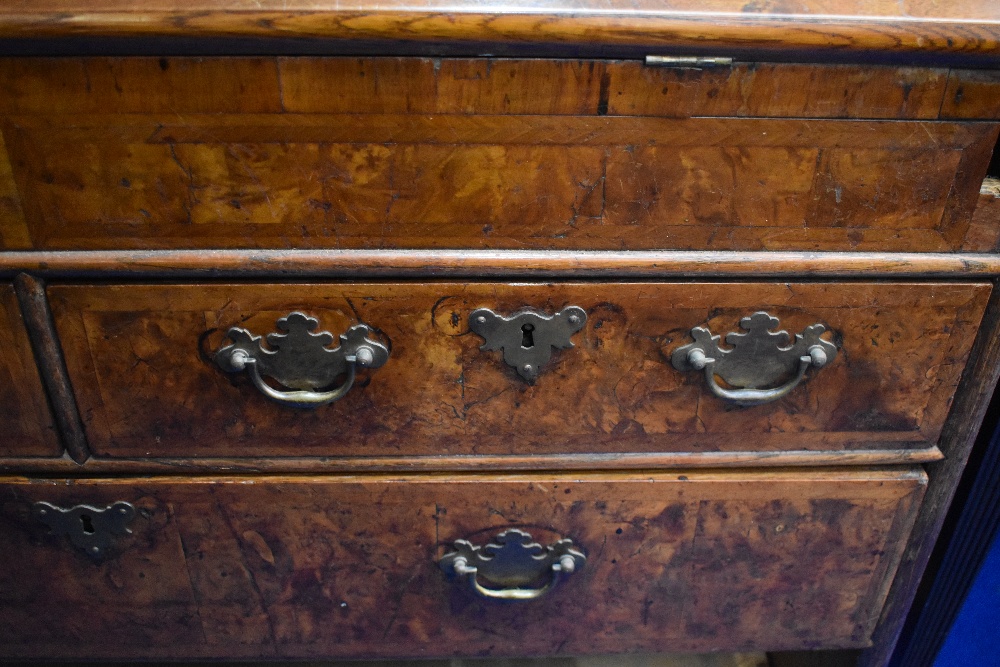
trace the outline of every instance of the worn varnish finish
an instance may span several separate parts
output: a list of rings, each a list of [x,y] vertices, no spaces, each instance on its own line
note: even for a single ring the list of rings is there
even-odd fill
[[[146,657],[361,657],[602,653],[638,651],[787,649],[866,644],[926,483],[923,472],[869,470],[853,472],[719,473],[513,477],[209,478],[146,480],[3,480],[0,505],[7,566],[0,571],[0,620],[6,656],[129,657],[140,644]],[[510,526],[522,528],[544,543],[568,536],[588,555],[587,565],[541,600],[518,604],[487,602],[471,595],[463,583],[448,582],[435,563],[457,538],[483,543]],[[30,503],[44,500],[63,506],[131,501],[140,512],[107,561],[97,563],[30,517]]]
[[[484,42],[509,43],[525,49],[533,45],[560,47],[573,53],[615,46],[684,50],[712,48],[718,51],[765,49],[795,57],[871,59],[874,51],[880,56],[956,58],[973,55],[996,60],[1000,54],[1000,11],[991,0],[971,0],[963,3],[932,0],[807,0],[795,3],[747,3],[743,0],[671,0],[663,3],[650,0],[562,0],[541,6],[528,0],[497,4],[475,0],[428,0],[417,5],[396,0],[381,3],[266,0],[248,5],[230,0],[204,0],[180,3],[175,0],[161,0],[136,6],[131,0],[78,0],[74,2],[23,0],[5,3],[0,12],[0,37],[134,36],[237,37],[319,37],[362,40],[442,41],[455,44]]]
[[[14,183],[9,156],[8,156],[2,132],[0,130],[0,249],[4,250],[23,249],[30,249],[32,245],[31,237],[24,219],[16,184]]]
[[[0,282],[0,457],[33,456],[59,456],[62,451],[48,403],[38,373],[14,289],[12,284]]]
[[[52,286],[49,294],[93,452],[105,456],[361,456],[615,452],[752,451],[924,448],[935,444],[989,294],[989,284],[599,284],[393,284],[137,286]],[[321,327],[336,334],[361,321],[376,329],[393,351],[386,366],[370,373],[339,403],[309,411],[274,404],[259,394],[249,380],[221,372],[211,360],[230,327],[239,325],[259,335],[272,332],[276,319],[298,309],[320,319]],[[820,321],[841,349],[838,359],[780,402],[748,409],[730,407],[707,392],[702,373],[681,374],[670,366],[669,354],[690,341],[690,328],[707,325],[715,335],[737,330],[740,318],[767,309],[792,334]],[[468,314],[483,306],[508,314],[527,307],[553,313],[568,305],[582,306],[588,313],[587,327],[574,337],[576,348],[556,352],[534,387],[523,382],[496,352],[480,352],[481,338],[468,331]]]
[[[979,182],[971,176],[984,170],[997,135],[994,125],[919,124],[842,121],[527,116],[335,115],[68,117],[76,127],[38,117],[4,129],[24,216],[36,247],[54,249],[213,247],[715,249],[742,250],[972,250],[964,242]]]
[[[61,347],[45,294],[45,285],[40,279],[24,274],[15,276],[14,287],[36,362],[49,403],[53,410],[54,422],[67,457],[78,465],[87,460],[90,454],[80,417],[63,359]]]
[[[975,196],[998,134],[995,124],[924,122],[936,119],[948,81],[948,70],[763,64],[704,70],[649,69],[636,62],[370,58],[128,59],[124,58],[0,60],[0,124],[7,150],[0,146],[0,194],[12,203],[0,210],[1,241],[11,249],[194,248],[456,248],[981,251],[993,248],[969,227]],[[860,119],[908,119],[908,123]]]
[[[832,467],[895,465],[912,465],[941,460],[944,456],[937,447],[922,449],[890,449],[822,452],[802,450],[765,452],[754,451],[734,452],[719,451],[701,452],[607,453],[560,454],[486,455],[352,457],[326,456],[209,458],[205,457],[170,458],[89,458],[81,465],[68,458],[0,458],[0,473],[84,477],[110,474],[121,475],[203,474],[207,472],[231,474],[318,474],[330,472],[349,473],[408,473],[488,471],[528,472],[539,471],[619,471],[667,469],[758,469],[792,467]]]
[[[991,177],[984,180],[970,227],[970,234],[978,234],[984,243],[992,243],[995,251],[1000,251],[1000,204],[1000,179]]]
[[[46,37],[82,37],[58,43],[59,52],[261,49],[261,53],[508,54],[516,58],[0,58],[0,276],[26,271],[103,285],[51,288],[76,393],[98,456],[0,456],[0,470],[49,480],[8,479],[0,490],[5,566],[0,573],[1,657],[303,658],[860,647],[875,639],[862,664],[884,664],[937,533],[999,370],[1000,302],[995,294],[977,333],[990,285],[1000,272],[994,204],[981,182],[997,137],[1000,10],[994,0],[801,0],[793,4],[702,0],[529,3],[330,4],[319,1],[150,0],[14,0],[0,5],[0,33],[3,53],[39,49]],[[292,307],[315,311],[333,332],[360,319],[380,328],[395,355],[336,405],[291,416],[212,364],[211,354],[232,324],[267,333]],[[701,375],[674,372],[666,357],[699,324],[723,335],[759,307],[769,309],[792,333],[818,320],[837,331],[842,354],[784,400],[758,409],[724,409],[703,389]],[[551,598],[529,607],[484,604],[446,583],[432,562],[457,537],[488,538],[507,525],[581,541],[591,562]],[[472,307],[556,309],[579,301],[591,315],[588,325],[530,388],[463,328]],[[134,532],[108,562],[98,565],[27,518],[31,501],[107,503],[121,498],[141,508]],[[20,276],[19,294],[43,361],[60,359],[38,280]],[[645,68],[644,54],[735,55],[733,67],[695,70]],[[136,285],[163,277],[270,281],[272,285]],[[673,285],[611,282],[699,278],[781,283]],[[56,415],[76,414],[66,391]],[[351,285],[300,285],[307,276]],[[149,34],[195,39],[129,41]],[[845,284],[788,281],[849,278]],[[316,41],[268,38],[365,38]]]
[[[963,378],[964,390],[957,395],[953,410],[943,430],[941,443],[946,458],[927,467],[931,480],[925,504],[918,517],[914,537],[906,550],[897,576],[893,583],[892,595],[882,614],[876,636],[876,644],[863,655],[860,665],[865,667],[885,664],[891,655],[935,544],[942,529],[948,509],[997,386],[1000,369],[1000,293],[994,292],[983,321],[980,335],[976,339],[973,355],[977,362],[967,368]]]
[[[291,113],[645,115],[672,117],[709,116],[937,120],[950,73],[947,69],[878,66],[745,63],[710,69],[683,69],[648,67],[637,61],[365,57],[215,58],[90,57],[86,58],[9,58],[0,60],[0,113],[7,115],[35,114],[208,113]]]
[[[952,119],[967,118],[995,119],[1000,118],[1000,108],[997,103],[997,96],[1000,91],[1000,72],[993,70],[954,70],[950,74],[939,117]]]
[[[236,278],[281,280],[311,278],[370,279],[383,278],[408,278],[541,279],[548,278],[571,279],[638,280],[677,278],[780,279],[790,277],[870,279],[876,266],[879,277],[895,279],[988,279],[1000,274],[1000,255],[967,253],[855,253],[675,251],[413,250],[246,250],[72,251],[0,252],[0,276],[27,272],[57,278],[128,278],[161,277],[179,279]],[[973,223],[980,240],[992,239],[1000,230],[991,220],[977,213]],[[977,212],[996,197],[983,194]]]

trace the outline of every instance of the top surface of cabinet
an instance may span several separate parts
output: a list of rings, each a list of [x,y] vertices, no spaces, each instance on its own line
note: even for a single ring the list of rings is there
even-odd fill
[[[17,0],[0,6],[0,36],[19,38],[87,36],[163,36],[292,38],[297,37],[515,44],[522,50],[532,43],[590,48],[603,45],[726,50],[754,50],[822,54],[820,58],[869,58],[872,50],[899,55],[997,59],[1000,55],[1000,6],[991,0],[785,0],[746,3],[741,0],[515,0],[503,3],[472,0],[427,0],[417,3],[405,0],[332,2],[328,0],[155,0],[143,3],[130,0]]]

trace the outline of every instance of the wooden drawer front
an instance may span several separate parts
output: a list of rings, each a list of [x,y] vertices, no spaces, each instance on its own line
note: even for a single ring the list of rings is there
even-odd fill
[[[322,656],[339,657],[608,653],[630,651],[810,648],[865,645],[879,612],[927,480],[923,472],[865,471],[842,473],[691,474],[686,476],[592,476],[402,478],[261,478],[3,482],[0,511],[6,566],[0,570],[0,618],[5,656],[114,657]],[[568,537],[587,562],[541,599],[515,603],[480,599],[463,580],[449,581],[435,562],[460,538],[482,547],[506,529],[521,528],[545,546]],[[125,500],[137,510],[128,535],[115,537],[103,560],[95,562],[65,536],[52,535],[31,510],[40,500],[65,509],[81,503],[100,508]]]
[[[59,456],[62,451],[48,403],[42,386],[13,286],[9,283],[0,283],[0,381],[0,457],[15,456]]]
[[[998,239],[969,233],[969,219],[997,134],[996,124],[936,121],[947,77],[945,71],[841,66],[761,65],[698,71],[647,70],[636,63],[605,62],[384,59],[97,59],[0,61],[0,145],[0,195],[9,191],[10,206],[0,210],[0,237],[8,248],[479,248],[988,251]],[[802,95],[773,95],[778,88]]]
[[[472,283],[280,285],[52,286],[49,295],[93,451],[104,457],[187,457],[485,455],[615,452],[758,451],[924,448],[936,443],[991,289],[988,284],[784,284],[609,284],[587,283],[523,284]],[[212,358],[234,325],[261,336],[276,331],[275,322],[292,311],[308,313],[335,336],[359,321],[377,330],[392,352],[386,365],[364,375],[340,402],[310,410],[280,405],[265,398],[246,377],[221,371]],[[741,409],[709,394],[703,372],[680,373],[669,364],[674,349],[692,342],[691,328],[708,327],[716,336],[739,330],[740,319],[762,309],[780,319],[780,327],[794,334],[820,322],[841,350],[829,365],[813,372],[783,400]],[[524,381],[497,351],[480,351],[484,339],[468,330],[468,317],[478,307],[508,315],[528,306],[550,314],[570,305],[582,307],[588,315],[584,329],[572,337],[575,348],[555,351],[533,386]]]

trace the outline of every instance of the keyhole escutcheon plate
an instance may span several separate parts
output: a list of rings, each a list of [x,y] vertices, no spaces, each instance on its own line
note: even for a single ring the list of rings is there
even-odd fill
[[[71,543],[96,560],[104,558],[109,548],[113,546],[117,538],[130,534],[129,525],[136,515],[136,510],[129,502],[119,501],[102,508],[86,505],[79,505],[67,508],[59,507],[47,502],[38,502],[33,505],[33,515],[41,522],[48,526],[52,535],[68,537]]]
[[[553,316],[527,308],[509,316],[502,316],[487,308],[481,308],[470,313],[469,328],[487,341],[479,348],[484,351],[503,350],[503,359],[509,365],[514,367],[519,375],[529,383],[534,383],[541,369],[551,358],[553,348],[566,349],[575,347],[569,338],[584,327],[587,319],[586,311],[577,306],[568,306]]]

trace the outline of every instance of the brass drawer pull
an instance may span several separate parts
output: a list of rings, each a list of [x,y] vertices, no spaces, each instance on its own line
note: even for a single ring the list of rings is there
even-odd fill
[[[487,341],[479,349],[485,351],[502,349],[504,361],[515,369],[522,378],[532,384],[539,375],[540,368],[550,360],[553,348],[566,349],[575,347],[569,338],[584,327],[587,319],[586,311],[576,306],[568,306],[558,313],[549,315],[529,309],[522,310],[508,317],[502,316],[484,307],[472,312],[469,317],[469,328]]]
[[[328,332],[312,333],[318,326],[318,320],[299,312],[293,312],[277,321],[277,328],[285,333],[268,333],[266,340],[271,349],[263,348],[261,338],[244,329],[236,327],[230,329],[227,335],[234,344],[219,348],[215,359],[220,368],[228,372],[248,372],[254,384],[261,393],[280,403],[297,407],[311,408],[337,401],[347,394],[353,385],[357,366],[375,369],[385,364],[389,356],[389,349],[368,337],[372,331],[366,324],[356,324],[339,336],[341,345],[333,350],[327,347],[335,338]],[[274,388],[264,381],[265,375],[293,391],[283,391]],[[330,385],[341,375],[347,375],[341,385],[328,391],[316,391]]]
[[[714,395],[728,402],[743,406],[759,405],[775,401],[789,394],[803,379],[809,367],[820,369],[836,358],[837,346],[819,337],[827,328],[821,324],[813,324],[795,336],[795,342],[787,347],[790,337],[786,331],[771,331],[779,326],[779,319],[761,311],[742,319],[739,324],[747,333],[728,332],[725,339],[732,349],[723,349],[718,346],[719,336],[713,336],[707,328],[697,327],[691,330],[691,336],[696,342],[680,347],[670,356],[673,367],[680,371],[704,370],[706,384]],[[720,386],[716,380],[717,374],[729,385],[737,388],[731,389]],[[788,381],[777,387],[768,387],[781,379],[791,377]]]
[[[33,515],[41,522],[48,526],[52,535],[67,536],[73,545],[79,548],[96,560],[100,560],[113,545],[116,536],[125,536],[132,533],[128,526],[135,517],[136,511],[133,505],[122,500],[102,508],[86,505],[63,508],[44,501],[35,503],[32,507]]]
[[[486,598],[517,601],[537,599],[551,591],[559,581],[583,567],[586,561],[584,554],[573,548],[573,540],[563,539],[548,547],[544,547],[532,541],[531,534],[517,529],[509,529],[497,535],[492,542],[483,547],[478,547],[465,540],[454,541],[455,551],[449,552],[439,561],[439,565],[447,574],[464,578],[475,593]],[[496,587],[488,587],[479,582],[480,577]],[[529,586],[543,582],[538,588]]]

